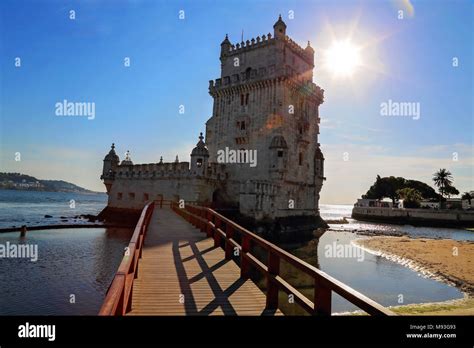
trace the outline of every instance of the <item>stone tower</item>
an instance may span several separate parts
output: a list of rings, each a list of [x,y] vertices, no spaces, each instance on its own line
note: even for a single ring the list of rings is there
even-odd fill
[[[274,26],[274,32],[234,44],[230,40],[227,35],[221,44],[221,77],[209,83],[209,92],[214,100],[212,117],[206,122],[206,143],[209,153],[209,163],[218,162],[218,152],[226,150],[255,151],[258,164],[253,167],[246,163],[225,163],[226,183],[221,189],[230,197],[234,197],[241,213],[257,219],[318,214],[319,193],[324,179],[323,168],[323,157],[318,140],[319,128],[319,106],[323,101],[323,90],[313,83],[314,51],[309,42],[304,49],[286,35],[287,26],[280,16]]]

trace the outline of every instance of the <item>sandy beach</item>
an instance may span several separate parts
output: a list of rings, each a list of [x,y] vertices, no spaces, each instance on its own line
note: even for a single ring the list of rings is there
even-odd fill
[[[428,271],[455,284],[460,289],[474,296],[474,243],[466,241],[458,241],[447,239],[436,240],[430,239],[415,239],[407,237],[373,237],[375,238],[362,239],[357,241],[358,244],[372,250],[388,254],[393,254],[403,258],[411,260]]]
[[[452,303],[438,304],[441,306],[426,305],[404,306],[400,307],[400,314],[450,314],[473,315],[474,311],[472,298],[474,295],[474,242],[462,241],[458,241],[447,239],[436,240],[430,239],[415,239],[407,237],[387,237],[383,236],[357,240],[357,244],[372,251],[380,253],[381,255],[393,260],[397,259],[405,264],[410,259],[410,267],[414,268],[421,271],[427,271],[432,276],[453,284],[467,294],[466,299]]]

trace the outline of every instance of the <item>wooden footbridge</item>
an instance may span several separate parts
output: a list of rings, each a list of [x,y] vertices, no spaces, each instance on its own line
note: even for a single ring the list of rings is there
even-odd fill
[[[389,310],[309,264],[299,259],[209,208],[187,204],[185,208],[180,208],[176,202],[157,201],[147,204],[143,210],[123,259],[107,293],[99,315],[282,315],[278,308],[280,291],[293,295],[294,302],[310,314],[331,315],[331,300],[333,291],[371,315],[394,315]],[[308,298],[285,280],[279,271],[282,260],[314,279],[314,298]],[[264,292],[248,277],[253,270],[259,271],[264,277]]]

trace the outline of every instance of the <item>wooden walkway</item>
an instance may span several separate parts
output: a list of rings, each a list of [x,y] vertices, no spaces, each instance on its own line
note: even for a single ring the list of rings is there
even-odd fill
[[[266,296],[251,280],[242,279],[240,268],[231,260],[226,260],[224,251],[218,247],[214,247],[214,241],[167,207],[160,208],[156,207],[153,212],[143,248],[142,257],[139,262],[138,276],[133,283],[132,306],[128,315],[281,315],[280,310],[265,310]]]

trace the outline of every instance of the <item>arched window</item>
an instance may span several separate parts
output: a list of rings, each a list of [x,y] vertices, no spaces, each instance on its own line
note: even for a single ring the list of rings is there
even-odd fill
[[[251,70],[252,70],[250,67],[246,69],[245,73],[246,79],[250,79],[251,75]]]

